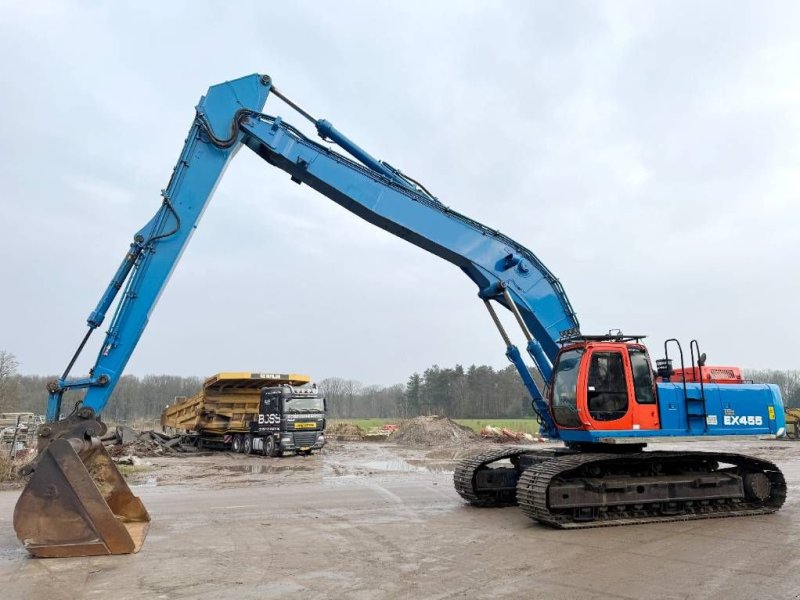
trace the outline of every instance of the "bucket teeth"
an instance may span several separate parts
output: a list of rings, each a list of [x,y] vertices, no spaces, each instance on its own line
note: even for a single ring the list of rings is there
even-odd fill
[[[39,557],[70,557],[135,553],[141,548],[149,527],[150,517],[140,500],[132,492],[98,438],[94,437],[88,440],[57,438],[40,454],[35,471],[20,497],[15,508],[13,522],[18,538],[32,555]]]

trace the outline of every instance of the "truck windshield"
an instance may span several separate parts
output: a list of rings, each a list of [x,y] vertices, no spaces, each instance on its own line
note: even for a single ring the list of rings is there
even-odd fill
[[[559,425],[566,427],[580,427],[581,423],[577,413],[577,383],[581,358],[585,351],[581,348],[577,348],[563,353],[559,358],[556,369],[552,391],[551,403],[554,418]]]
[[[324,407],[322,398],[305,397],[285,398],[285,413],[310,413],[323,412]]]

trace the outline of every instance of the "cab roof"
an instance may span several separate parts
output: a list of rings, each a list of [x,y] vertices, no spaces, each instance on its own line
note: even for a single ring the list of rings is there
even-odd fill
[[[647,337],[646,335],[627,335],[620,332],[611,332],[607,334],[593,335],[575,334],[563,337],[559,339],[559,343],[563,345],[576,343],[597,342],[621,342],[625,343],[630,342],[638,343],[643,339]]]

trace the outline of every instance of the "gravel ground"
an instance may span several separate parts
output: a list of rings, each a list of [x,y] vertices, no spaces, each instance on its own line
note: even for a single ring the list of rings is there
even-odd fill
[[[772,459],[783,468],[790,486],[788,502],[778,514],[757,517],[574,531],[554,531],[530,522],[517,508],[477,509],[464,504],[452,488],[453,461],[481,448],[480,443],[453,449],[414,449],[386,443],[332,443],[321,455],[276,459],[220,453],[214,455],[145,459],[151,464],[130,473],[136,493],[142,497],[154,520],[144,550],[133,556],[66,559],[31,559],[20,546],[10,523],[19,490],[0,491],[0,597],[56,600],[62,598],[169,598],[234,597],[238,600],[299,595],[304,598],[632,598],[800,599],[800,443],[781,442],[692,443],[691,448],[739,451]],[[671,449],[687,445],[659,444],[653,447]]]

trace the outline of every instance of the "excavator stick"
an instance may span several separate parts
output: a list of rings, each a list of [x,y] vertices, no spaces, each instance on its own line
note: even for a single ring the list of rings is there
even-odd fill
[[[13,524],[18,537],[30,553],[37,557],[72,557],[136,553],[141,548],[149,528],[150,517],[142,503],[131,491],[98,437],[86,438],[61,438],[53,440],[40,454],[32,477],[20,496],[14,511]]]

